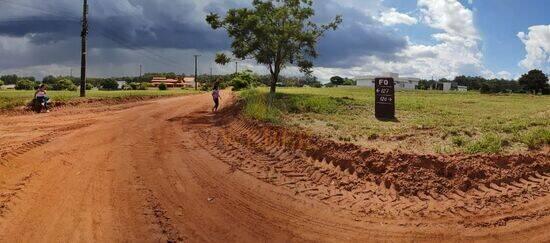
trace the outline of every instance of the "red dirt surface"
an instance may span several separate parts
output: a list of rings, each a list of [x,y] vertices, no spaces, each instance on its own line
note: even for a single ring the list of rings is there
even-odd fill
[[[238,106],[231,106],[216,114],[209,113],[212,98],[205,94],[120,105],[88,107],[68,107],[49,114],[31,114],[0,117],[0,239],[7,242],[50,241],[104,241],[273,242],[322,241],[326,242],[387,241],[526,241],[541,242],[550,240],[550,161],[548,153],[507,156],[471,156],[459,155],[446,157],[382,152],[320,139],[300,132],[250,121],[238,116]],[[234,103],[229,93],[224,93],[224,102]]]

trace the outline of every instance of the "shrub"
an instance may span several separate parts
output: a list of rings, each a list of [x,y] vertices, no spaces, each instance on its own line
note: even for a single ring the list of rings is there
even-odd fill
[[[259,83],[259,78],[255,75],[254,75],[252,71],[248,70],[245,70],[245,71],[238,73],[231,81],[233,88],[234,91],[237,91],[250,88],[254,86],[258,83]]]
[[[4,85],[4,81],[0,80],[0,86],[3,86]]]
[[[118,83],[115,81],[111,79],[106,79],[101,81],[101,88],[104,90],[118,90]]]
[[[521,142],[525,144],[531,149],[535,149],[540,147],[544,145],[550,145],[550,129],[543,128],[539,128],[528,132],[523,135],[521,139]]]
[[[484,94],[488,94],[492,92],[491,88],[488,84],[484,83],[485,84],[482,84],[480,89],[480,93]]]
[[[143,82],[141,83],[137,82],[133,82],[128,85],[130,86],[132,90],[146,90],[148,86],[148,83]]]
[[[158,88],[160,89],[158,90],[167,90],[167,88],[166,84],[162,83],[161,83]]]
[[[86,83],[86,90],[92,90],[94,87],[91,83]]]
[[[66,79],[62,79],[57,81],[56,81],[51,88],[54,90],[64,90],[75,91],[77,88],[71,80]]]
[[[16,82],[15,90],[34,90],[37,85],[38,84],[34,82],[29,80],[20,80]]]
[[[502,139],[497,135],[495,134],[486,134],[480,139],[470,144],[466,147],[466,152],[471,153],[469,154],[482,153],[496,153],[501,151],[503,143]]]

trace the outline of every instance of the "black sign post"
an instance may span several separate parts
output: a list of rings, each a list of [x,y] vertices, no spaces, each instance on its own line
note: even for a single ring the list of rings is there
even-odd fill
[[[394,78],[375,78],[375,93],[376,91],[375,98],[376,98],[375,103],[375,114],[376,118],[383,120],[391,120],[395,119],[395,93]]]

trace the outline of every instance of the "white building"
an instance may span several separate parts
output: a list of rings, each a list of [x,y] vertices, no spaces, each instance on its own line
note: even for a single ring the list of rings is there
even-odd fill
[[[119,90],[123,88],[123,86],[128,82],[124,81],[119,81],[121,80],[117,81],[116,81],[118,85],[118,88]]]
[[[443,91],[450,91],[452,87],[452,83],[450,82],[443,82]]]
[[[394,79],[396,89],[413,90],[419,85],[420,80],[419,78],[403,77],[399,77],[399,74],[395,73],[386,73],[381,75],[375,76],[369,76],[357,77],[355,78],[357,82],[357,86],[364,87],[375,87],[375,79],[381,77],[390,77]]]

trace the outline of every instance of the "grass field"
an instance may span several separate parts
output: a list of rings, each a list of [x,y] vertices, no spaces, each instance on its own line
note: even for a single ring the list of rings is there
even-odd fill
[[[131,97],[155,97],[170,96],[185,95],[195,93],[197,92],[193,90],[171,89],[166,91],[154,90],[142,90],[120,91],[103,91],[93,90],[87,91],[87,99],[123,99]],[[4,90],[0,90],[0,110],[11,109],[16,107],[23,106],[32,101],[34,95],[34,91],[24,91]],[[65,101],[81,99],[79,96],[79,92],[75,91],[48,91],[48,95],[52,101]]]
[[[397,122],[386,122],[377,120],[374,116],[374,90],[354,87],[350,88],[280,88],[272,109],[267,106],[267,89],[245,91],[240,94],[246,102],[244,112],[247,116],[257,119],[301,128],[311,133],[346,142],[351,142],[366,146],[379,148],[384,151],[398,150],[422,153],[515,153],[524,151],[541,149],[550,143],[550,96],[510,95],[483,95],[476,92],[460,93],[445,93],[434,91],[397,91],[396,96]]]

